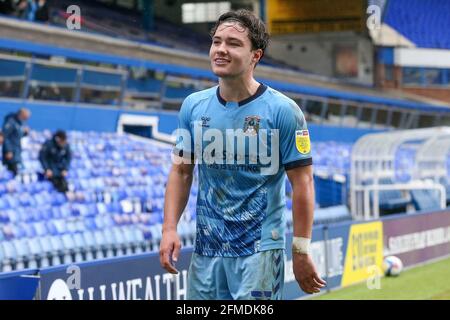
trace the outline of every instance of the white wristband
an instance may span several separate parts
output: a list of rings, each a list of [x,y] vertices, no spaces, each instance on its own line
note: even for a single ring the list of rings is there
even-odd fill
[[[307,238],[299,237],[293,237],[292,244],[292,252],[295,253],[306,254],[310,254],[310,245],[311,239]]]

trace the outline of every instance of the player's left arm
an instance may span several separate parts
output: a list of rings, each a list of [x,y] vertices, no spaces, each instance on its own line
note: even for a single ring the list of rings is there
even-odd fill
[[[289,180],[292,186],[293,193],[292,194],[293,236],[299,238],[303,241],[309,242],[311,238],[313,221],[315,197],[312,164],[305,166],[300,166],[286,171]],[[299,285],[303,291],[310,294],[317,293],[326,285],[325,281],[321,279],[316,270],[309,252],[293,252],[298,250],[293,250],[292,255],[294,275]]]
[[[280,130],[280,149],[282,162],[292,186],[293,194],[292,204],[294,233],[293,244],[293,270],[297,281],[302,290],[307,293],[317,293],[326,283],[319,277],[317,273],[309,252],[309,246],[311,241],[315,199],[314,190],[312,158],[311,147],[308,127],[302,111],[294,101],[290,100],[284,100],[285,103],[280,107],[277,119],[277,125]]]

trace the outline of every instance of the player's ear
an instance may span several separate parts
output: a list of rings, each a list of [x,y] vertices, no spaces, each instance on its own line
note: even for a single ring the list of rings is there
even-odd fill
[[[253,62],[258,63],[262,57],[263,53],[264,52],[260,49],[258,49],[253,52]]]

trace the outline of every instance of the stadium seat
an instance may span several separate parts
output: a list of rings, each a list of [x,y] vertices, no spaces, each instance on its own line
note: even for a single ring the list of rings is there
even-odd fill
[[[2,246],[3,256],[3,264],[2,262],[3,268],[3,272],[11,271],[15,269],[15,266],[17,258],[17,252],[12,242],[8,241],[7,241],[0,243],[1,248]]]
[[[86,261],[90,261],[97,257],[97,251],[101,251],[102,249],[97,244],[95,239],[95,235],[90,231],[83,231],[82,235],[84,239],[86,256],[85,259]],[[103,258],[103,254],[101,254],[101,258]]]
[[[27,239],[27,244],[29,248],[30,252],[30,255],[28,263],[28,268],[38,268],[38,260],[40,260],[41,265],[44,265],[49,264],[45,261],[47,257],[42,255],[43,251],[40,241],[38,241],[38,238],[33,238],[31,239]]]
[[[440,203],[439,198],[437,192],[430,190],[412,190],[411,192],[412,198],[412,202],[414,206],[417,211],[429,211],[440,210]]]
[[[50,236],[46,235],[48,236],[43,236],[36,239],[40,244],[41,250],[40,254],[41,260],[40,267],[43,268],[47,267],[52,265],[51,260],[50,260],[55,251],[52,245],[51,241]],[[54,261],[59,265],[60,261]]]
[[[61,257],[64,252],[64,248],[61,239],[58,235],[55,235],[50,237],[50,241],[52,249],[53,249],[53,253],[51,257],[51,265],[56,265],[64,263],[64,261]]]
[[[30,248],[28,247],[28,243],[27,239],[17,239],[12,241],[12,245],[14,246],[15,251],[15,255],[14,259],[16,262],[16,268],[19,269],[24,269],[26,265],[30,258]]]
[[[60,237],[64,249],[63,262],[65,264],[70,264],[76,262],[75,258],[74,257],[78,252],[75,242],[72,235],[70,234],[65,234]]]
[[[99,250],[97,252],[97,259],[114,257],[113,256],[113,252],[112,248],[113,244],[113,241],[107,241],[110,240],[106,238],[102,231],[98,230],[94,232],[95,240],[98,246],[99,246]]]

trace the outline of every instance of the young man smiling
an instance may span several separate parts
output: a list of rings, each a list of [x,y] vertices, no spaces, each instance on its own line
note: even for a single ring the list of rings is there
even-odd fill
[[[293,271],[301,289],[307,293],[317,293],[326,284],[318,275],[309,253],[314,207],[314,191],[309,133],[303,114],[294,101],[273,89],[255,80],[253,74],[255,66],[263,56],[269,37],[264,23],[248,10],[224,13],[211,31],[212,41],[210,56],[212,71],[220,78],[218,86],[192,94],[185,99],[179,113],[179,133],[174,153],[176,158],[170,173],[166,189],[162,240],[160,246],[160,263],[168,272],[177,273],[175,263],[179,255],[181,244],[177,231],[177,225],[188,200],[195,163],[198,162],[199,186],[196,217],[197,221],[196,243],[188,275],[188,299],[282,299],[284,278],[285,218],[284,182],[286,173],[293,187]],[[255,143],[259,149],[267,149],[273,158],[281,159],[275,170],[269,173],[262,171],[268,165],[259,161],[262,156],[251,151]],[[263,132],[269,132],[270,140],[261,136]],[[204,138],[200,141],[195,137],[199,131]],[[216,147],[209,148],[207,136]]]

